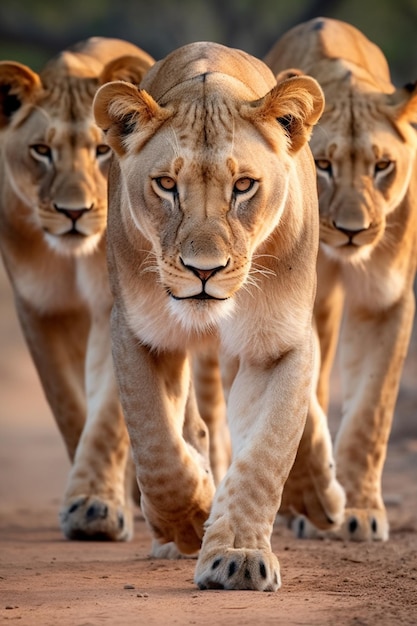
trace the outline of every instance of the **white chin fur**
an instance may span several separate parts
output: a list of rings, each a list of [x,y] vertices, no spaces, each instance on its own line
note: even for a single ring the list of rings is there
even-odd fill
[[[333,247],[322,242],[320,243],[321,248],[328,258],[329,258],[340,263],[353,264],[359,264],[369,259],[372,253],[373,247],[369,245],[357,247],[356,249],[350,249],[348,250],[343,248]]]
[[[51,249],[62,256],[69,257],[74,257],[87,256],[95,252],[102,237],[102,233],[99,233],[86,237],[55,236],[45,232],[45,238]]]
[[[186,332],[192,334],[197,333],[204,333],[218,326],[221,321],[233,314],[235,304],[233,299],[229,299],[220,301],[212,300],[176,300],[171,298],[169,303],[170,313],[181,325]]]

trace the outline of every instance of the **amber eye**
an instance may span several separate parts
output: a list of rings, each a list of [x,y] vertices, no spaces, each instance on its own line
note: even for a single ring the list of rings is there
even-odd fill
[[[382,160],[376,162],[375,165],[375,174],[379,173],[380,172],[384,172],[391,168],[392,165],[393,167],[393,161],[392,161],[388,159],[380,159]]]
[[[237,180],[234,185],[234,192],[237,193],[245,193],[249,191],[253,186],[255,182],[254,180],[248,177],[244,177]]]
[[[104,144],[99,144],[96,148],[96,156],[98,157],[107,155],[111,152],[111,148],[108,145]]]
[[[158,185],[162,190],[171,192],[175,192],[176,190],[176,183],[174,179],[168,176],[163,176],[155,179]]]
[[[327,159],[317,159],[316,158],[315,163],[317,170],[328,173],[330,176],[332,173],[332,167],[331,162]]]
[[[51,149],[47,145],[43,144],[34,144],[30,146],[30,149],[32,153],[35,158],[38,156],[41,157],[45,157],[49,159],[51,159],[52,155]]]

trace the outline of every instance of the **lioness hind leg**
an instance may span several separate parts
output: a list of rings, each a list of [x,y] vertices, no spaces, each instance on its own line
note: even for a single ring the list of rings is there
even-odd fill
[[[342,523],[346,498],[342,487],[336,478],[336,470],[331,439],[326,416],[319,403],[315,391],[319,374],[320,360],[320,352],[317,334],[315,332],[315,354],[313,383],[307,418],[295,461],[285,485],[279,514],[291,519],[297,514],[307,518],[315,526],[320,529],[330,529],[337,528]]]
[[[339,527],[344,519],[345,493],[343,488],[336,478],[336,468],[332,450],[332,446],[326,418],[314,396],[311,401],[306,424],[294,464],[284,488],[283,498],[279,514],[292,520],[297,514],[301,516],[300,527],[305,527],[304,516],[318,529],[334,529]],[[296,535],[300,536],[300,529],[295,524]]]

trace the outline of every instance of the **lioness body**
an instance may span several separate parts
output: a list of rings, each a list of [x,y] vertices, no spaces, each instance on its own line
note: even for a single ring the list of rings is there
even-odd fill
[[[125,489],[125,474],[128,455],[128,440],[112,371],[109,330],[109,317],[112,301],[108,283],[105,250],[105,234],[107,211],[107,174],[110,150],[92,116],[92,100],[97,89],[106,79],[126,77],[139,80],[152,61],[148,55],[129,43],[118,40],[92,38],[72,51],[65,51],[49,62],[39,75],[20,63],[0,62],[1,97],[0,102],[0,249],[13,289],[18,316],[46,395],[73,463],[61,514],[62,528],[68,537],[100,537],[112,539],[127,539],[131,533],[131,511]]]
[[[416,268],[417,224],[417,171],[416,162],[417,136],[412,125],[417,119],[417,98],[415,86],[396,90],[391,83],[388,65],[382,51],[355,28],[342,22],[320,18],[291,29],[276,45],[265,59],[275,73],[295,68],[316,78],[324,90],[326,105],[325,111],[312,136],[311,145],[317,169],[320,215],[320,249],[318,263],[318,288],[315,306],[315,319],[320,337],[322,366],[317,388],[320,404],[327,410],[329,390],[328,381],[339,333],[342,313],[344,317],[341,333],[341,371],[343,379],[343,421],[336,440],[337,475],[346,490],[347,506],[345,521],[337,536],[355,539],[387,539],[388,524],[381,491],[381,479],[400,378],[411,332],[414,312],[413,282]]]
[[[183,553],[197,552],[205,531],[195,578],[200,587],[276,590],[280,583],[278,560],[271,552],[270,535],[284,483],[293,462],[306,417],[313,364],[312,308],[314,299],[318,228],[314,168],[306,141],[322,107],[321,93],[312,79],[295,79],[277,87],[273,75],[264,64],[243,52],[208,43],[197,43],[178,49],[151,69],[139,89],[117,82],[102,86],[95,99],[96,122],[103,128],[114,151],[109,180],[108,254],[111,285],[115,299],[112,316],[113,351],[122,402],[133,448],[143,512],[158,544],[174,541]],[[188,355],[214,338],[240,365],[227,402],[233,449],[233,461],[215,495],[208,462],[206,431],[197,411]],[[323,459],[328,491],[317,517],[340,514],[340,489],[328,472],[329,457]],[[326,440],[325,430],[316,437]]]

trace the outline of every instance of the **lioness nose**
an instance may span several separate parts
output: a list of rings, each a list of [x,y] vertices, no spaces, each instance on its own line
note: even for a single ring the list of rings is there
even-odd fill
[[[367,230],[367,228],[363,228],[352,230],[354,229],[348,229],[336,226],[338,229],[340,231],[345,234],[350,238],[353,237],[363,231]]]
[[[218,272],[224,269],[227,265],[223,265],[211,268],[206,269],[202,269],[194,266],[183,263],[184,267],[194,273],[204,284],[207,280],[211,277]]]
[[[90,211],[93,207],[93,206],[76,209],[71,209],[63,207],[59,207],[58,205],[54,205],[57,212],[62,213],[66,216],[73,222],[75,223],[83,214]]]
[[[353,242],[355,236],[364,231],[368,230],[368,228],[366,227],[359,228],[353,229],[345,228],[339,225],[335,222],[333,222],[334,227],[344,234],[348,237],[349,242]]]

